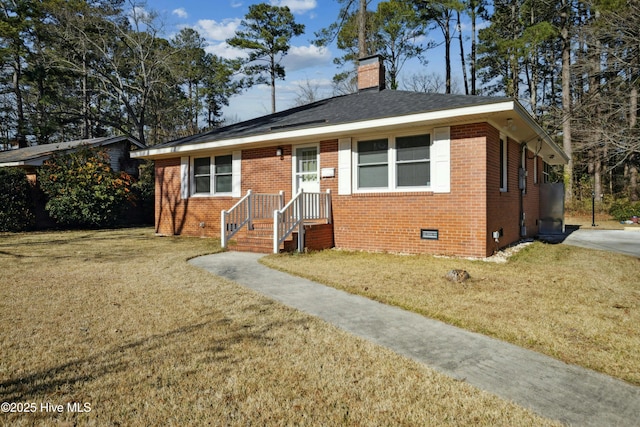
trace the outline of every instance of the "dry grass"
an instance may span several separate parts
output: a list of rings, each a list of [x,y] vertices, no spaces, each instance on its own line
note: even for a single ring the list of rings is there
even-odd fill
[[[594,369],[636,384],[640,383],[640,259],[563,245],[547,245],[537,242],[523,249],[504,264],[423,256],[409,256],[337,251],[333,250],[302,255],[279,255],[264,259],[265,264],[383,302],[395,305],[474,331],[493,336],[511,343],[550,355],[564,361]],[[443,278],[449,269],[465,269],[472,278],[464,284],[454,284]]]
[[[214,239],[156,238],[150,229],[0,235],[0,401],[37,403],[36,414],[0,414],[1,425],[358,425],[553,425],[521,408],[446,377],[383,348],[351,336],[323,322],[273,302],[235,284],[213,276],[186,263],[189,257],[218,250]],[[39,409],[41,403],[64,404],[68,402],[90,403],[90,413],[47,413]],[[305,259],[317,263],[315,256]]]

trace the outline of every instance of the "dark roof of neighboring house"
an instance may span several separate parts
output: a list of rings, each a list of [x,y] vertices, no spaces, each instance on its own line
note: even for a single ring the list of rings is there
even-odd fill
[[[0,167],[5,166],[15,166],[23,164],[30,164],[48,159],[53,154],[62,152],[71,151],[83,147],[91,148],[101,146],[106,146],[124,141],[128,141],[132,144],[142,149],[146,147],[134,138],[125,136],[119,136],[115,137],[107,137],[88,139],[69,141],[58,143],[46,144],[5,151],[0,151]]]
[[[491,104],[512,100],[508,98],[413,92],[385,89],[381,90],[371,89],[348,95],[333,97],[302,106],[216,129],[203,133],[171,141],[151,147],[154,149],[226,139],[247,137],[303,128],[310,128],[327,126],[420,113]]]

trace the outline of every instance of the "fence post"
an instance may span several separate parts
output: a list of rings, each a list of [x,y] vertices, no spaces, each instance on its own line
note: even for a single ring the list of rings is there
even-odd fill
[[[253,211],[252,207],[253,201],[252,190],[248,190],[247,195],[248,193],[247,204],[247,217],[248,221],[247,225],[249,231],[253,229],[252,225]]]
[[[304,250],[304,222],[305,208],[304,191],[301,189],[299,190],[298,207],[298,252],[302,253]]]
[[[273,253],[275,254],[279,253],[280,229],[279,231],[280,215],[280,211],[278,210],[274,210],[273,215]]]
[[[331,190],[327,188],[326,193],[327,193],[326,198],[326,211],[327,223],[330,224],[332,223],[332,203]]]
[[[284,190],[280,190],[279,193],[280,198],[279,199],[279,210],[281,210],[284,206],[285,205],[284,200]]]
[[[226,247],[226,216],[227,214],[225,210],[222,210],[221,213],[221,229],[220,227],[221,233],[221,247],[224,248]]]

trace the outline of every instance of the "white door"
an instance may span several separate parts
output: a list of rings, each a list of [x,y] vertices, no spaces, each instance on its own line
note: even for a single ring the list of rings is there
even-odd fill
[[[319,169],[318,146],[312,146],[310,147],[302,147],[296,149],[296,166],[295,177],[296,185],[295,194],[301,189],[305,192],[320,192]]]

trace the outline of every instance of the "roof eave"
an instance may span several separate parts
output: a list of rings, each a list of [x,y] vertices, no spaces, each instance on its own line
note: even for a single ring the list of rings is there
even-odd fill
[[[529,127],[534,131],[538,138],[546,144],[554,153],[560,157],[560,159],[556,159],[555,164],[568,164],[569,158],[562,148],[558,146],[548,133],[544,130],[525,108],[520,103],[514,102],[514,109],[519,115],[522,120],[526,122]]]
[[[227,148],[258,143],[273,142],[277,141],[281,143],[286,141],[299,139],[307,137],[327,137],[342,135],[348,132],[355,132],[377,128],[383,128],[429,122],[443,121],[447,119],[476,115],[485,115],[497,112],[512,111],[514,107],[514,101],[501,101],[493,103],[458,108],[446,109],[400,116],[387,117],[325,126],[318,126],[280,132],[264,133],[246,137],[225,139],[160,148],[152,148],[134,151],[130,153],[132,158],[159,158],[185,154],[193,152],[222,148]]]

